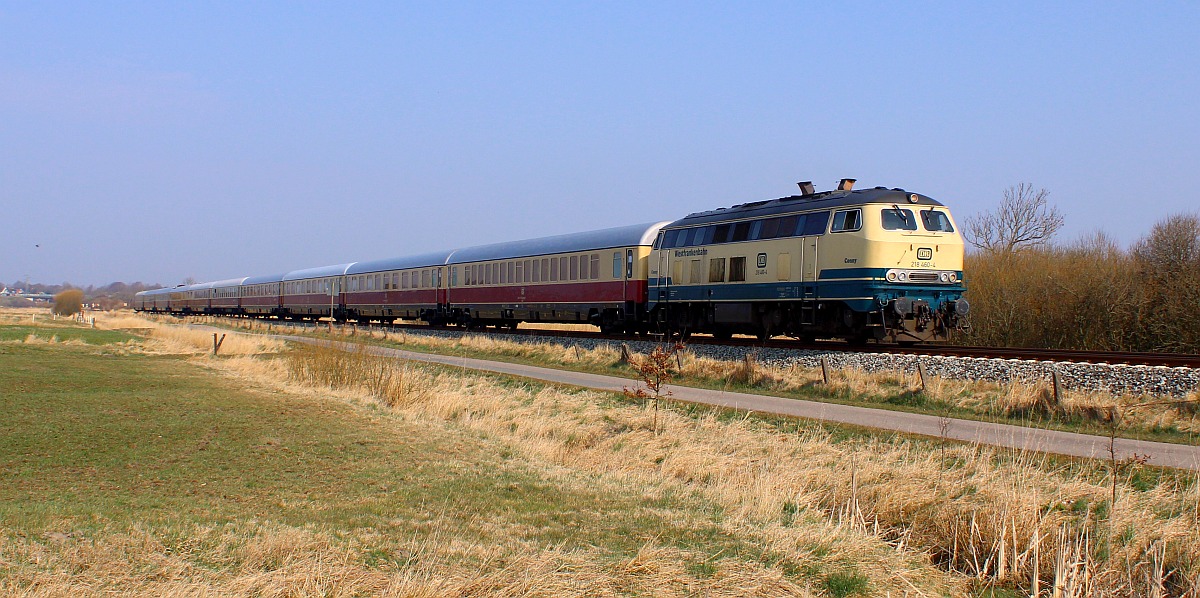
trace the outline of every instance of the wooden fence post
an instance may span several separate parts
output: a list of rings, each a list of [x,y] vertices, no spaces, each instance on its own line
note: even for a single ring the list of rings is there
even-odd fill
[[[924,363],[918,360],[917,365],[917,370],[919,377],[922,392],[925,392],[927,388],[927,375]]]
[[[824,356],[820,358],[820,364],[822,372],[823,379],[823,383],[827,385],[830,383],[830,376],[828,358]]]
[[[219,349],[225,338],[226,334],[221,334],[218,341],[218,334],[213,332],[213,354],[215,357],[218,353]]]

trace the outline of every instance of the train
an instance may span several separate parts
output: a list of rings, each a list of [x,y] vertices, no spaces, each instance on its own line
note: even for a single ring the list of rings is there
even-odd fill
[[[520,323],[585,323],[611,334],[709,334],[721,339],[740,334],[758,337],[833,338],[859,343],[871,341],[904,344],[945,341],[969,328],[969,304],[964,297],[963,241],[947,206],[927,196],[897,188],[854,189],[855,179],[842,179],[834,190],[818,192],[810,181],[798,183],[801,194],[694,213],[680,219],[297,270],[273,275],[245,277],[145,291],[135,296],[134,308],[141,312],[312,320],[371,322],[419,321],[434,326],[517,328]]]

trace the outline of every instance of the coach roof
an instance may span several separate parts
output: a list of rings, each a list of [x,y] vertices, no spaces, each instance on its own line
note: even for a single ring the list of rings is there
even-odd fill
[[[868,204],[939,206],[944,205],[924,195],[912,193],[902,189],[889,189],[882,187],[850,191],[832,191],[746,203],[710,211],[694,213],[670,224],[668,228],[769,216]],[[913,196],[917,198],[916,202],[910,201]]]
[[[243,277],[239,278],[229,279],[217,281],[210,283],[212,288],[222,288],[226,287],[239,286],[243,284],[247,277]]]
[[[284,274],[282,273],[269,275],[249,277],[244,280],[242,284],[246,285],[265,284],[281,282],[283,280]]]
[[[312,268],[297,270],[285,274],[282,279],[284,281],[289,281],[310,279],[344,275],[347,269],[356,263],[351,263],[343,264]]]
[[[346,271],[348,275],[394,270],[398,270],[445,265],[452,251],[441,251],[417,255],[360,262],[355,263]]]
[[[651,245],[659,230],[668,222],[658,222],[576,233],[526,240],[500,243],[466,248],[453,251],[447,260],[448,265],[474,262],[597,250],[640,245]]]

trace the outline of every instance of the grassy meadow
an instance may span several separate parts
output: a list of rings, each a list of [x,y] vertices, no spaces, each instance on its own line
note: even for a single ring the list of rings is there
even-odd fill
[[[627,397],[384,359],[362,352],[286,345],[263,337],[229,334],[218,358],[211,355],[212,334],[125,315],[101,318],[95,330],[68,322],[28,322],[0,312],[0,593],[39,596],[122,594],[201,595],[591,596],[595,595],[838,596],[1196,595],[1200,588],[1200,493],[1194,475],[1126,464],[1114,473],[1104,464],[667,403],[660,409]]]
[[[695,355],[685,348],[679,357],[675,375],[675,384],[704,388],[753,393],[1017,425],[1030,426],[1106,436],[1114,433],[1120,437],[1195,445],[1200,443],[1200,390],[1186,397],[1132,396],[1066,388],[1055,401],[1049,380],[1006,383],[929,378],[929,386],[922,391],[917,372],[868,373],[854,368],[833,371],[830,385],[824,383],[820,368],[776,367],[750,361],[721,361]],[[589,350],[545,342],[526,342],[481,334],[465,334],[454,339],[350,326],[337,326],[332,330],[335,338],[417,351],[569,369],[607,375],[630,376],[629,365],[621,363],[619,350],[608,345]],[[198,318],[204,322],[234,330],[259,333],[280,332],[280,328],[255,321],[223,318]],[[300,334],[328,339],[328,328],[321,326]],[[160,316],[160,322],[178,321]]]

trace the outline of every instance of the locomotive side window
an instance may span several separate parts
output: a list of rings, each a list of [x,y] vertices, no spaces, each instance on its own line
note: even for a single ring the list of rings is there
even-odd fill
[[[678,229],[665,231],[665,232],[662,238],[661,248],[666,249],[676,247],[678,238],[681,231]]]
[[[932,209],[930,210],[923,210],[920,212],[924,227],[926,231],[949,232],[955,232],[946,213]]]
[[[881,221],[882,227],[886,230],[917,230],[917,225],[916,220],[911,210],[894,207],[889,208],[884,208],[881,213]],[[926,225],[927,230],[929,225]]]
[[[816,212],[805,214],[802,236],[816,236],[824,234],[829,220],[829,211]]]
[[[778,233],[780,228],[781,218],[770,218],[761,222],[761,227],[759,233],[755,238],[758,239],[771,239],[776,238],[780,235]]]
[[[720,224],[722,225],[717,225],[712,229],[714,230],[712,239],[712,243],[717,244],[724,243],[728,241],[732,225],[728,224]]]
[[[725,258],[712,258],[709,263],[710,267],[709,278],[709,282],[724,282],[725,278],[725,267],[726,263]]]
[[[750,228],[751,222],[740,222],[735,224],[731,240],[733,242],[746,241],[749,237]]]
[[[833,224],[831,228],[831,232],[850,232],[859,230],[861,227],[861,209],[854,209],[850,210],[842,210],[834,213]]]
[[[731,257],[729,261],[729,282],[738,282],[745,281],[745,271],[746,257],[742,256],[743,257]]]

